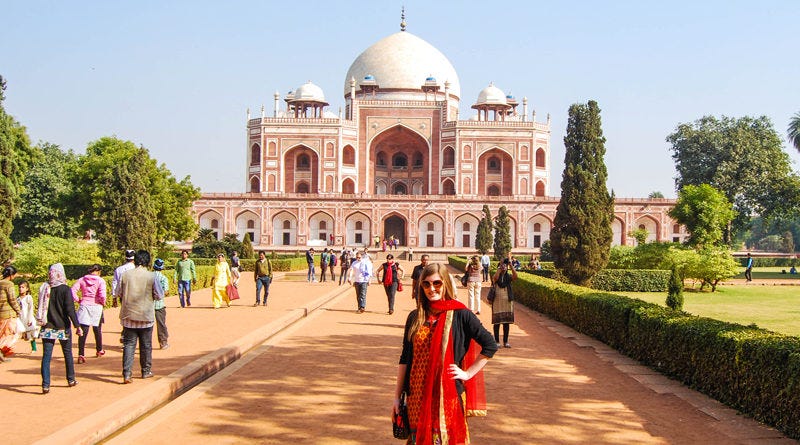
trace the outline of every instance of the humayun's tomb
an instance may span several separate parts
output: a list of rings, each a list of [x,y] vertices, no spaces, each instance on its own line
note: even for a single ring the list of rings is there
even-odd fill
[[[366,246],[374,236],[399,238],[400,244],[422,250],[472,251],[482,206],[488,204],[494,216],[502,205],[510,211],[512,240],[515,252],[536,252],[548,237],[559,199],[550,195],[550,190],[560,184],[560,173],[551,176],[551,119],[537,121],[536,113],[530,113],[527,97],[520,102],[491,83],[476,95],[471,118],[459,119],[461,92],[458,74],[445,56],[430,44],[406,31],[403,23],[400,31],[373,44],[356,58],[343,79],[344,108],[338,115],[326,110],[329,105],[321,88],[308,81],[282,97],[276,91],[272,115],[252,118],[248,110],[247,131],[246,193],[205,193],[192,206],[200,227],[212,229],[219,238],[225,233],[249,234],[256,249],[293,250],[323,244]],[[616,199],[613,244],[635,244],[628,232],[643,227],[649,232],[649,240],[682,241],[688,234],[666,214],[675,201],[670,199]]]

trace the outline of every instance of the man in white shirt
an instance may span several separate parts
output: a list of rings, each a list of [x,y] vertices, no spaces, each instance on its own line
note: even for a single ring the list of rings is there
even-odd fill
[[[112,304],[115,309],[118,305],[118,288],[121,277],[124,273],[135,268],[134,261],[135,250],[125,250],[125,254],[126,262],[122,265],[116,268],[112,280],[112,284],[111,295],[113,296],[113,300]]]
[[[485,251],[481,257],[481,264],[483,268],[482,270],[483,278],[483,282],[489,281],[489,276],[490,258],[488,254]]]
[[[358,314],[365,312],[367,289],[373,271],[371,262],[367,259],[362,258],[362,252],[356,252],[355,260],[351,265],[348,274],[348,283],[353,283],[356,294],[358,307],[357,312]]]

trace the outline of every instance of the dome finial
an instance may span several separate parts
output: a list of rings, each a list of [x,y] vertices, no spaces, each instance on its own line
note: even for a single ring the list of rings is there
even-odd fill
[[[401,11],[401,21],[400,25],[401,31],[405,31],[406,29],[406,24],[405,17],[404,6],[402,6]]]

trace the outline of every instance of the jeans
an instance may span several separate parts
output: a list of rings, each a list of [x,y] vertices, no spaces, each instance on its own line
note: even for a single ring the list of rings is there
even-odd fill
[[[347,276],[349,268],[350,267],[341,267],[340,271],[339,284],[340,286],[342,283],[347,281]]]
[[[157,336],[160,347],[163,347],[164,345],[168,345],[168,330],[166,324],[166,318],[167,314],[166,307],[155,310],[155,315],[157,331]]]
[[[745,272],[745,277],[747,281],[752,281],[752,268],[748,267]]]
[[[52,355],[56,339],[42,339],[43,347],[43,353],[41,366],[42,386],[44,388],[50,388],[50,367]],[[70,338],[63,340],[59,340],[65,361],[67,382],[71,382],[75,381],[75,377],[74,360],[72,354],[72,340],[70,335]]]
[[[151,371],[152,357],[152,338],[153,326],[146,328],[131,328],[123,327],[122,335],[123,337],[123,378],[130,378],[132,374],[132,369],[137,341],[139,342],[139,353],[141,370],[143,375]]]
[[[366,282],[361,283],[357,281],[354,286],[356,292],[358,308],[361,309],[365,309],[368,283]]]
[[[191,307],[190,299],[191,295],[191,281],[187,280],[178,280],[178,291],[181,307],[185,307],[187,303]],[[185,300],[183,299],[185,295]]]
[[[315,265],[312,263],[308,263],[308,267],[307,282],[311,282],[315,281]]]
[[[389,286],[384,285],[384,289],[387,297],[388,303],[388,307],[389,311],[393,312],[394,310],[395,297],[398,285],[398,282],[394,282]]]
[[[321,277],[320,282],[324,282],[326,281],[327,273],[327,269],[328,269],[327,265],[322,265],[321,268]]]
[[[103,350],[102,333],[102,321],[98,326],[92,326],[92,331],[93,331],[96,344],[96,351],[99,352]],[[79,347],[79,356],[84,356],[86,340],[87,340],[89,331],[89,325],[84,325],[80,325],[83,332],[83,335],[79,337],[78,345]]]
[[[269,289],[271,282],[271,277],[264,275],[266,276],[257,277],[256,282],[256,304],[262,303],[260,297],[262,286],[264,290],[263,303],[266,307],[267,303],[267,299],[269,294]]]
[[[482,273],[483,277],[483,281],[489,281],[489,265],[482,265],[483,268]]]

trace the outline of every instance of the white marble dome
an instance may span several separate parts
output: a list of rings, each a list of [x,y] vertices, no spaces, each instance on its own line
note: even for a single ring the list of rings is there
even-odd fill
[[[460,83],[455,69],[446,57],[438,50],[427,42],[416,36],[402,30],[379,41],[368,48],[357,57],[350,67],[345,77],[344,84],[344,95],[350,94],[350,82],[353,78],[357,80],[357,84],[368,75],[372,75],[380,89],[395,89],[420,90],[427,78],[432,77],[438,80],[443,91],[445,81],[450,83],[450,94],[460,98]]]
[[[491,83],[479,93],[476,105],[507,105],[507,97],[505,93],[500,89],[494,86],[493,83]]]
[[[312,101],[325,102],[325,99],[323,91],[320,87],[314,84],[310,80],[308,82],[302,85],[295,90],[293,96],[293,100],[300,101]]]

